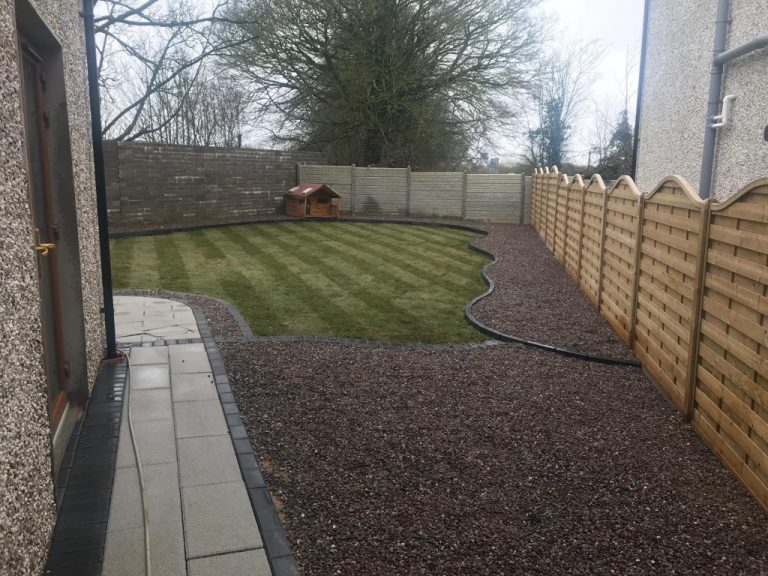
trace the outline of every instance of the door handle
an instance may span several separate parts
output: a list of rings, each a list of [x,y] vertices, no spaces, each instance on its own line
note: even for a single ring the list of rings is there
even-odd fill
[[[39,243],[35,245],[35,250],[41,254],[41,256],[46,256],[49,254],[49,250],[54,249],[56,247],[55,243]]]

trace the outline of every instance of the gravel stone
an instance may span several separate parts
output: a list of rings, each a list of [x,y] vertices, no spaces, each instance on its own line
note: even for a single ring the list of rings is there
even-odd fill
[[[280,344],[254,343],[221,345],[233,393],[304,575],[353,574],[367,575],[426,574],[768,574],[768,522],[764,512],[702,442],[640,369],[596,364],[510,344],[475,350],[396,350],[318,343]]]
[[[494,293],[474,306],[473,311],[477,319],[494,329],[515,336],[553,346],[589,353],[631,360],[632,353],[553,256],[534,229],[528,226],[491,224],[485,226],[490,235],[475,242],[478,246],[495,253],[499,261],[487,271],[496,286]]]

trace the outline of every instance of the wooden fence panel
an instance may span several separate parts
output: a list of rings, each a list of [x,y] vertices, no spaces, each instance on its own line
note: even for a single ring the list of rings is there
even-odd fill
[[[689,356],[691,348],[691,329],[695,314],[695,294],[697,290],[697,262],[704,204],[686,183],[676,178],[670,178],[661,184],[645,201],[643,218],[635,332],[634,351],[662,389],[680,410],[684,409],[689,367]]]
[[[581,253],[579,286],[593,303],[597,305],[601,262],[601,244],[603,225],[603,208],[606,189],[600,176],[594,176],[587,185],[584,193],[583,210],[582,244]]]
[[[564,267],[571,277],[578,283],[580,272],[580,265],[583,219],[584,184],[580,175],[576,175],[569,186],[567,195],[566,216],[565,250]]]
[[[768,178],[753,184],[726,203],[713,206],[710,217],[703,291],[695,391],[692,409],[692,424],[723,461],[733,471],[764,506],[768,507]]]
[[[554,246],[554,242],[556,221],[557,195],[557,191],[559,175],[556,167],[549,174],[547,180],[547,209],[545,235],[545,241],[551,250]]]
[[[539,169],[536,168],[532,177],[531,184],[531,192],[530,197],[531,201],[530,212],[530,222],[533,228],[538,232],[539,226],[538,216],[539,198],[538,188],[539,182]]]
[[[565,176],[541,171],[535,176],[532,206],[536,228],[581,287],[622,338],[628,341],[656,383],[686,415],[702,438],[763,505],[768,509],[768,178],[755,182],[723,205],[701,201],[684,181],[671,176],[646,197],[639,194],[630,178],[621,178],[608,194],[598,175],[584,187],[580,177],[575,177],[565,190]]]
[[[559,262],[564,263],[565,255],[566,226],[567,222],[567,199],[570,182],[567,174],[561,174],[558,179],[555,194],[555,217],[553,241],[552,247],[554,256]]]
[[[628,343],[630,339],[633,314],[636,271],[636,259],[635,255],[641,202],[641,196],[631,179],[622,176],[607,194],[605,214],[606,219],[604,234],[601,300],[600,311],[623,340]]]

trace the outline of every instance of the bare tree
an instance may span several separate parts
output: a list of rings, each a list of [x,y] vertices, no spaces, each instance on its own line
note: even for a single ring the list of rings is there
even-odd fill
[[[616,177],[622,173],[627,173],[630,167],[626,158],[631,155],[633,127],[630,122],[630,106],[635,96],[637,63],[639,55],[638,50],[628,48],[625,55],[625,63],[623,75],[616,79],[620,103],[613,99],[593,100],[592,124],[589,133],[590,152],[588,169],[597,165],[605,177]]]
[[[279,119],[275,137],[289,145],[320,150],[332,161],[370,165],[452,166],[467,159],[470,150],[487,135],[492,125],[508,119],[514,111],[504,105],[502,96],[520,91],[530,81],[530,62],[539,43],[539,27],[530,10],[539,0],[241,0],[229,17],[242,23],[229,31],[231,42],[243,42],[228,54],[228,61],[251,80],[260,110]]]
[[[603,45],[597,41],[585,44],[575,43],[568,49],[560,50],[541,60],[532,91],[532,99],[534,106],[534,126],[528,130],[525,160],[532,165],[562,166],[567,157],[574,127],[584,116],[595,76],[595,69],[604,56],[605,50]]]
[[[195,85],[206,63],[231,44],[215,31],[216,26],[226,22],[223,13],[227,0],[220,0],[210,12],[203,11],[194,0],[95,0],[96,11],[97,57],[103,108],[103,131],[108,137],[119,140],[133,140],[145,138],[163,128],[162,124],[145,121],[151,99],[156,95],[176,89],[183,75],[187,92],[175,99],[176,108],[164,111],[168,122],[180,114],[188,92]]]
[[[153,94],[147,101],[143,115],[137,127],[138,131],[145,134],[145,140],[173,144],[203,146],[241,147],[249,96],[231,75],[220,69],[214,69],[213,72],[204,71],[194,77],[190,71],[181,72],[169,87]]]

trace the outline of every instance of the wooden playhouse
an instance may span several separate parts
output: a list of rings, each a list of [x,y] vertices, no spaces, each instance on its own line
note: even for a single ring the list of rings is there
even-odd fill
[[[286,211],[287,216],[303,218],[337,218],[340,213],[340,195],[328,186],[324,184],[317,184],[305,183],[290,189],[285,197]]]

